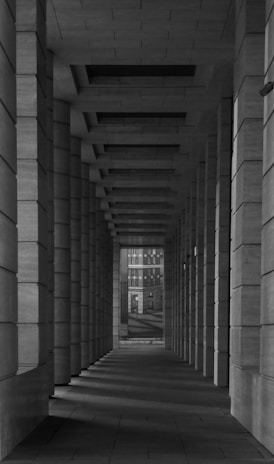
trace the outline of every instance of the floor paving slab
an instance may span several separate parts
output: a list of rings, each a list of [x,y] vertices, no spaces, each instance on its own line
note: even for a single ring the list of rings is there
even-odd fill
[[[73,378],[70,385],[66,387],[57,387],[54,396],[50,401],[50,416],[5,459],[6,464],[148,464],[274,464],[274,457],[251,436],[248,431],[231,416],[229,411],[230,405],[228,390],[221,388],[217,388],[199,372],[172,353],[157,345],[125,346],[106,355],[78,377]]]

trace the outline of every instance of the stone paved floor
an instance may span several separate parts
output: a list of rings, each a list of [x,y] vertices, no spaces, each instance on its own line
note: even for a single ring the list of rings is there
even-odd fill
[[[218,464],[243,464],[274,463],[274,459],[229,413],[229,402],[226,390],[217,388],[209,381],[170,352],[166,352],[162,347],[148,346],[135,348],[131,346],[111,353],[72,381],[70,386],[56,389],[56,398],[50,402],[50,417],[6,458],[5,464],[32,462],[36,463],[119,464]]]
[[[143,314],[129,313],[128,318],[128,336],[132,338],[144,338],[148,337],[153,338],[163,338],[163,311],[148,311]]]

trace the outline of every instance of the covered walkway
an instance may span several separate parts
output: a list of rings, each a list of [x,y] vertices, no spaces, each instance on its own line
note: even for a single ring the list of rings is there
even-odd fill
[[[274,0],[0,0],[0,460],[64,462],[74,460],[91,464],[140,461],[194,463],[264,462],[267,458],[261,445],[274,454],[274,45]],[[148,347],[149,351],[119,350],[120,342],[139,335],[128,330],[128,290],[142,275],[133,272],[135,265],[140,267],[140,250],[147,250],[143,281],[163,280],[163,347]],[[163,250],[164,272],[153,273],[158,248]],[[147,336],[158,338],[151,320],[146,320]],[[159,309],[152,299],[147,309]],[[135,331],[140,322],[135,315]]]
[[[214,387],[211,381],[205,378],[173,353],[156,346],[130,347],[113,351],[82,373],[80,377],[73,378],[70,385],[65,387],[57,387],[55,397],[51,402],[50,415],[39,427],[6,458],[6,464],[31,462],[48,463],[62,462],[98,464],[116,464],[120,463],[135,464],[147,463],[168,464],[231,464],[274,463],[274,458],[229,414],[229,401],[227,389]]]

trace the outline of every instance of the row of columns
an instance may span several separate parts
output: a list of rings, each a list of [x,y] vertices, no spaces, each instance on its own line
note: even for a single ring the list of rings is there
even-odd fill
[[[274,286],[273,231],[274,216],[273,185],[274,162],[273,147],[273,94],[267,95],[264,101],[259,93],[264,81],[264,68],[266,82],[273,81],[273,29],[274,6],[272,1],[244,0],[236,3],[234,81],[233,98],[223,98],[218,105],[216,132],[209,136],[189,185],[185,203],[171,242],[166,242],[165,253],[166,284],[175,292],[171,302],[165,301],[168,343],[174,351],[206,376],[211,377],[216,385],[229,387],[232,414],[242,423],[266,446],[273,452],[274,423],[273,419],[274,369],[274,331],[273,290]],[[165,294],[169,299],[169,289]]]
[[[81,161],[82,147],[80,139],[71,136],[70,123],[70,107],[68,103],[54,99],[53,70],[55,57],[47,50],[46,33],[46,2],[38,0],[26,1],[2,0],[0,4],[0,186],[0,370],[1,391],[0,460],[48,414],[48,397],[54,394],[54,384],[65,384],[112,348],[112,238],[97,198],[95,186],[90,180],[90,166]]]
[[[185,206],[179,219],[177,229],[170,244],[166,243],[165,252],[165,270],[167,284],[171,279],[171,286],[173,294],[170,311],[172,334],[171,346],[175,352],[207,377],[214,377],[214,384],[221,386],[228,386],[228,337],[229,277],[230,188],[231,142],[231,112],[232,102],[230,98],[221,100],[218,111],[218,123],[215,134],[209,136],[205,147],[205,151],[198,164],[197,169],[189,185],[189,190],[186,196]]]
[[[236,49],[234,69],[234,102],[233,157],[231,161],[232,145],[232,98],[223,98],[218,107],[216,133],[209,137],[203,154],[200,158],[196,171],[192,178],[183,211],[173,238],[173,265],[170,270],[173,280],[174,297],[172,301],[173,349],[181,355],[179,347],[184,345],[183,358],[207,376],[213,376],[216,385],[228,385],[229,343],[231,344],[231,377],[239,375],[239,368],[259,367],[259,341],[261,233],[262,158],[263,136],[263,103],[258,91],[263,82],[264,33],[264,11],[261,2],[247,1],[237,3],[236,16]],[[182,220],[185,225],[182,242],[178,242]],[[185,321],[180,331],[174,329],[181,317]],[[178,258],[184,261],[184,271],[178,264]],[[184,295],[179,294],[182,287]]]
[[[37,0],[28,5],[24,2],[16,2],[6,0],[0,3],[0,18],[3,25],[0,34],[0,58],[1,62],[0,103],[1,126],[0,131],[0,224],[1,236],[0,259],[0,342],[1,346],[0,379],[5,379],[17,373],[47,365],[49,374],[49,393],[53,394],[55,384],[67,384],[71,377],[78,374],[112,348],[112,238],[96,195],[95,185],[89,180],[89,165],[81,161],[81,140],[70,135],[70,105],[66,102],[53,99],[53,57],[46,47],[46,4]],[[17,41],[17,55],[15,47]]]
[[[56,384],[67,384],[72,376],[76,376],[112,348],[112,239],[103,212],[100,208],[100,201],[96,196],[95,184],[89,181],[89,164],[81,162],[81,140],[70,136],[70,106],[65,102],[55,99],[54,106],[54,221],[55,315],[54,367]]]

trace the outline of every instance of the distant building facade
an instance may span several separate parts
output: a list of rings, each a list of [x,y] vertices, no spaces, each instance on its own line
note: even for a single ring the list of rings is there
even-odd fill
[[[162,309],[163,274],[164,270],[164,264],[163,249],[159,248],[138,248],[134,249],[128,249],[128,312],[142,314],[151,311],[158,311]]]

